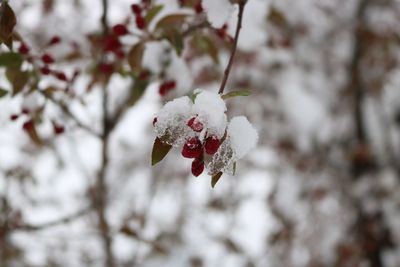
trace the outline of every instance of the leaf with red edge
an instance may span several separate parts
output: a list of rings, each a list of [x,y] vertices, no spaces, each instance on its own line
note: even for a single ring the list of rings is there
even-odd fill
[[[170,150],[171,150],[172,146],[163,142],[157,137],[155,140],[153,147],[152,154],[152,166],[163,160]]]
[[[221,177],[223,173],[221,172],[218,173],[212,176],[211,183],[212,188],[214,188],[216,184],[219,180]]]

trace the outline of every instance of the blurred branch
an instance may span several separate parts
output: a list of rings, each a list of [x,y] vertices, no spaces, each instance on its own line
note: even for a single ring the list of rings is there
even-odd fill
[[[355,41],[353,49],[351,62],[350,67],[350,85],[354,95],[354,117],[356,129],[356,136],[358,143],[365,144],[367,141],[364,118],[362,109],[365,92],[364,93],[360,67],[362,57],[365,51],[364,47],[363,28],[366,25],[365,16],[367,8],[371,1],[372,0],[361,0],[357,10],[356,17]]]
[[[52,102],[60,108],[64,113],[66,115],[75,122],[77,126],[84,130],[88,133],[94,136],[99,138],[101,137],[99,133],[95,132],[92,128],[86,125],[78,119],[66,105],[60,101],[59,101],[55,99],[51,96],[47,94],[46,94],[40,90],[38,90],[44,97]]]
[[[59,219],[45,223],[37,225],[28,224],[24,224],[16,226],[13,230],[20,231],[35,231],[44,230],[48,228],[63,225],[74,221],[75,220],[84,216],[90,212],[92,207],[87,207],[83,209],[78,211],[77,212]]]
[[[237,45],[241,28],[242,26],[242,22],[244,9],[247,2],[246,0],[240,0],[242,1],[238,1],[239,8],[237,25],[233,44],[229,61],[224,73],[224,75],[218,94],[223,94],[229,75],[230,71],[232,67],[235,54],[237,49]]]

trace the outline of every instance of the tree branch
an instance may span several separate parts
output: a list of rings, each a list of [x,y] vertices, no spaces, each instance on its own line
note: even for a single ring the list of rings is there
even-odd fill
[[[244,8],[247,2],[247,0],[239,0],[238,4],[239,6],[238,18],[236,30],[234,40],[233,46],[231,50],[231,53],[229,61],[224,73],[224,75],[218,94],[223,94],[229,75],[230,71],[232,67],[235,54],[237,49],[237,45],[241,28],[242,27],[242,23]]]
[[[21,231],[35,231],[44,230],[48,228],[57,226],[69,223],[85,215],[91,211],[91,207],[87,207],[72,214],[58,219],[56,220],[45,223],[39,225],[25,224],[17,226],[12,230]]]

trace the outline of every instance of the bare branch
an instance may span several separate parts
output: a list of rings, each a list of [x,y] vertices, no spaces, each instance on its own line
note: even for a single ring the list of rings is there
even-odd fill
[[[242,23],[244,8],[247,2],[246,0],[242,0],[238,2],[239,8],[237,25],[234,40],[233,46],[232,46],[230,58],[227,66],[225,70],[223,79],[218,93],[223,94],[233,63],[234,57],[237,49],[237,45],[241,28],[242,27]]]

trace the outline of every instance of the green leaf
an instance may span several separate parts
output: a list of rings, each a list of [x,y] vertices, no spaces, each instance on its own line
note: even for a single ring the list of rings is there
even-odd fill
[[[164,38],[165,38],[169,41],[176,51],[176,53],[180,56],[184,46],[183,37],[179,29],[181,29],[188,15],[184,14],[174,14],[176,15],[171,15],[167,16],[162,19],[157,23],[155,28],[155,32],[159,34]]]
[[[229,98],[240,96],[247,96],[251,95],[251,92],[247,90],[243,90],[239,91],[233,91],[228,93],[221,96],[221,98],[225,100]]]
[[[196,34],[193,39],[194,43],[198,48],[201,52],[205,53],[210,56],[210,57],[214,62],[215,64],[219,64],[218,51],[218,50],[214,43],[208,36],[204,35]]]
[[[196,98],[198,97],[196,96],[200,94],[200,92],[194,92],[194,93],[190,95],[190,98],[193,103],[194,103]]]
[[[143,95],[149,83],[147,80],[136,79],[136,80],[132,88],[132,90],[130,98],[128,104],[129,106],[133,106]]]
[[[163,5],[156,5],[152,7],[147,13],[145,17],[146,25],[150,24],[150,23],[154,18],[164,7]]]
[[[6,72],[6,76],[9,81],[13,87],[13,95],[15,95],[19,93],[25,86],[27,83],[29,79],[29,72],[21,71],[19,69],[13,68],[7,68]]]
[[[211,183],[212,188],[214,188],[216,184],[219,180],[221,177],[223,173],[221,172],[218,173],[212,176]]]
[[[153,147],[152,154],[152,166],[153,166],[164,159],[164,158],[172,148],[172,145],[167,144],[163,142],[157,137],[155,140]]]
[[[185,22],[186,18],[189,15],[183,14],[173,14],[175,15],[170,15],[166,16],[159,21],[158,22],[156,25],[155,30],[158,31],[163,29],[167,29],[176,26],[180,26]]]
[[[7,1],[2,1],[2,3],[0,7],[0,38],[3,40],[8,40],[11,36],[14,28],[16,24],[16,17],[13,10],[12,9],[9,5]]]
[[[237,167],[237,162],[234,162],[233,165],[233,175],[237,174],[236,173]]]
[[[0,56],[0,67],[12,67],[16,68],[20,67],[23,61],[23,59],[21,55],[17,53],[11,52],[7,52],[9,53],[1,53]]]
[[[171,27],[173,28],[165,29],[163,37],[167,39],[175,50],[178,56],[180,56],[184,47],[184,43],[182,34],[175,28]]]
[[[142,62],[145,46],[143,42],[138,42],[140,43],[135,44],[130,50],[127,57],[128,62],[134,75],[139,75],[139,74],[142,69]]]
[[[8,91],[4,89],[0,88],[0,98],[1,98],[8,94]]]

